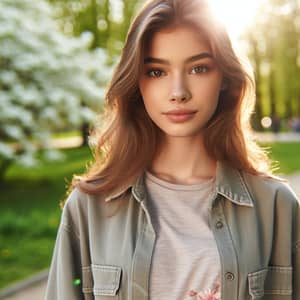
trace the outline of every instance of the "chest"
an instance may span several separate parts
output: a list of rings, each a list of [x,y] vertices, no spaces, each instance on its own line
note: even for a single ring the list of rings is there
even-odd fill
[[[282,230],[274,225],[276,221],[271,215],[268,221],[262,217],[260,212],[254,209],[238,208],[225,204],[223,200],[219,198],[208,217],[208,224],[211,234],[216,244],[221,267],[221,280],[222,300],[255,299],[291,299],[292,287],[292,269],[291,255],[288,244],[285,251],[277,242],[276,238],[287,239],[284,235],[276,235],[275,231]],[[141,299],[149,299],[149,282],[151,266],[156,242],[159,238],[155,231],[155,223],[151,217],[151,213],[145,205],[136,204],[132,206],[125,206],[121,213],[109,221],[102,219],[98,220],[94,225],[88,228],[82,241],[83,281],[85,299],[130,299],[134,300]],[[193,238],[184,236],[184,230],[181,238],[196,249],[199,242],[199,237]],[[196,220],[194,225],[196,229],[199,224]]]

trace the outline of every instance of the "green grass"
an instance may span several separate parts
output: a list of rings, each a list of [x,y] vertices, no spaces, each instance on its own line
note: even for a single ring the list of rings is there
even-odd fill
[[[15,165],[11,167],[6,177],[6,182],[0,186],[1,190],[0,205],[0,289],[14,282],[24,278],[49,266],[61,213],[59,203],[65,196],[66,181],[70,181],[74,173],[78,174],[84,171],[87,162],[91,160],[92,156],[90,150],[86,147],[85,148],[67,149],[62,151],[66,154],[66,160],[61,162],[43,162],[39,167],[28,169]],[[300,170],[300,143],[277,143],[270,145],[264,145],[270,147],[271,158],[280,162],[280,168],[276,173],[292,173]]]
[[[279,169],[274,173],[281,174],[291,174],[300,170],[300,142],[279,143],[277,142],[278,143],[268,144],[264,144],[263,147],[266,147],[268,150],[270,158],[274,161],[278,162]]]
[[[71,131],[65,131],[57,132],[53,134],[52,135],[53,138],[57,138],[74,137],[81,136],[81,132],[77,130],[72,130],[74,131],[69,130]]]
[[[36,168],[27,169],[16,165],[12,166],[7,174],[5,183],[1,185],[0,212],[0,289],[12,283],[35,273],[49,266],[60,217],[61,211],[59,204],[65,197],[66,184],[70,181],[74,173],[78,174],[84,171],[86,164],[92,157],[89,149],[86,148],[68,149],[62,151],[66,154],[66,160],[61,162],[45,162]]]

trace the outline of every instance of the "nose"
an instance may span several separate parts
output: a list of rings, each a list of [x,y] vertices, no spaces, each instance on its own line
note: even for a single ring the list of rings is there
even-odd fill
[[[183,78],[177,78],[179,79],[175,79],[173,83],[170,95],[170,101],[175,102],[186,102],[190,100],[191,98],[191,94],[188,88],[185,83]]]

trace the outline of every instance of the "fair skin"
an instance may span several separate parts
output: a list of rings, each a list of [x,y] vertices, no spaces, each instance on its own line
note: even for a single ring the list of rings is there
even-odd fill
[[[193,184],[215,176],[216,162],[210,158],[203,145],[203,129],[214,113],[218,102],[219,94],[222,88],[222,74],[213,58],[210,46],[202,34],[187,26],[166,28],[154,34],[146,51],[142,75],[139,82],[139,86],[147,112],[154,123],[160,128],[163,135],[162,149],[154,159],[150,168],[151,172],[162,179],[175,183],[186,184]]]

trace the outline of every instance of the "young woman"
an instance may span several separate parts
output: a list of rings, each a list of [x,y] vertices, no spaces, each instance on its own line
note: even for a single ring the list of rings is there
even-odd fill
[[[139,299],[167,300],[203,299],[242,300],[253,299],[300,300],[300,259],[299,202],[287,184],[272,177],[264,154],[251,139],[249,117],[254,105],[254,84],[252,74],[235,53],[226,32],[203,0],[151,0],[143,7],[130,28],[120,61],[115,70],[107,92],[107,121],[105,129],[98,133],[95,161],[87,173],[74,179],[73,188],[64,206],[50,271],[46,296],[48,300],[95,299]]]

